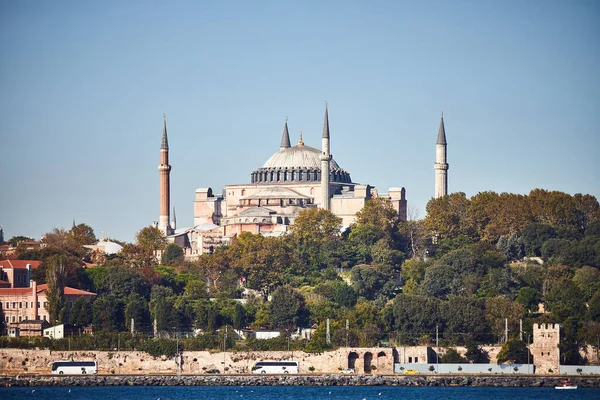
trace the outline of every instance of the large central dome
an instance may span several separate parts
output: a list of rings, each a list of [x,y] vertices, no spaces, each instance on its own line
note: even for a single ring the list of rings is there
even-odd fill
[[[291,169],[295,168],[320,169],[321,163],[321,151],[312,147],[303,145],[299,145],[282,149],[274,154],[267,160],[263,166],[263,168],[272,168]],[[332,159],[331,162],[331,169],[340,169],[340,168],[336,161]]]
[[[286,121],[279,151],[275,153],[266,161],[262,167],[252,172],[251,177],[251,183],[279,184],[283,184],[305,182],[319,182],[321,179],[321,151],[315,148],[304,145],[301,133],[299,143],[295,146],[290,146],[288,129]],[[335,160],[331,159],[329,162],[330,182],[345,183],[352,183],[351,178],[349,173],[341,168]]]

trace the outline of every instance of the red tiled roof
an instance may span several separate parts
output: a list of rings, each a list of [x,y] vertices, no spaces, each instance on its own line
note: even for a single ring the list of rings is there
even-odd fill
[[[28,288],[0,288],[0,295],[23,295],[28,294],[32,292],[32,288],[30,287]],[[64,291],[64,295],[91,295],[95,296],[97,294],[90,292],[70,287],[65,286]],[[37,286],[37,293],[42,292],[46,290],[48,286],[47,284],[42,284]]]
[[[29,264],[30,264],[32,269],[35,269],[39,267],[40,263],[40,261],[36,260],[4,260],[0,261],[0,267],[8,269],[11,268],[20,268],[25,269],[28,263]]]
[[[24,295],[29,294],[33,291],[32,290],[31,288],[0,288],[0,295]]]
[[[90,292],[70,287],[66,286],[65,286],[64,290],[64,294],[67,295],[97,295],[94,293]],[[37,286],[37,292],[40,292],[46,290],[48,286],[47,284],[42,284]]]

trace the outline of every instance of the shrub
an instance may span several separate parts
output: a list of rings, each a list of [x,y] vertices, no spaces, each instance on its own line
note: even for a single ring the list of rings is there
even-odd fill
[[[313,366],[311,366],[307,369],[311,372],[314,372],[315,371],[315,367]]]
[[[165,356],[169,357],[174,356],[177,352],[177,345],[175,340],[167,339],[152,339],[144,342],[138,346],[138,350],[145,352],[154,357]]]

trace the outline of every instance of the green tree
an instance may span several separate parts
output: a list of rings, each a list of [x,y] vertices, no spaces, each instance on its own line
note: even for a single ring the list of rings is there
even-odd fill
[[[137,232],[135,236],[137,244],[141,249],[147,253],[154,254],[158,250],[163,250],[167,244],[166,237],[158,227],[151,226],[143,228]]]
[[[584,302],[582,293],[578,286],[570,280],[562,279],[554,284],[546,296],[546,302],[547,310],[551,311],[553,318],[559,322],[565,321],[569,318],[573,318],[580,319],[586,311],[586,307]]]
[[[403,293],[410,295],[415,295],[419,293],[420,285],[424,278],[427,267],[431,265],[431,261],[424,261],[417,259],[411,259],[403,262],[401,269],[401,276],[404,283],[403,289]]]
[[[97,240],[93,230],[91,227],[83,223],[82,223],[75,226],[73,226],[69,233],[74,241],[81,245],[91,245],[96,244]]]
[[[446,364],[451,363],[458,364],[463,363],[467,363],[468,361],[464,356],[460,355],[456,349],[454,348],[448,348],[444,354],[440,359],[441,362]]]
[[[485,343],[490,341],[489,330],[485,320],[485,314],[483,301],[469,297],[451,296],[448,301],[442,302],[440,308],[441,315],[444,322],[444,336],[450,343],[463,344],[472,341],[481,342]]]
[[[51,324],[55,324],[59,319],[59,315],[65,304],[64,296],[65,280],[65,267],[61,256],[55,255],[49,261],[48,268],[46,272],[46,281],[48,285],[46,292],[48,303],[47,307]]]
[[[273,328],[283,330],[290,332],[299,327],[304,327],[308,318],[308,311],[306,307],[304,297],[296,290],[289,285],[279,286],[274,292],[271,301],[269,317],[270,324]]]
[[[188,281],[185,287],[185,292],[190,300],[194,300],[205,299],[209,297],[208,295],[206,283],[202,280],[197,279]]]
[[[166,247],[162,255],[161,263],[166,265],[177,264],[183,261],[184,257],[184,253],[182,248],[177,245],[173,243],[169,243]]]
[[[473,234],[469,230],[467,221],[468,217],[468,211],[470,202],[464,193],[455,193],[438,198],[432,199],[428,202],[426,207],[427,215],[425,219],[425,224],[428,230],[442,238],[454,238],[462,234],[472,238]]]
[[[362,263],[370,263],[375,257],[376,262],[391,265],[399,265],[405,253],[398,251],[398,248],[409,243],[402,243],[404,238],[400,235],[398,227],[398,214],[387,200],[382,198],[373,198],[366,202],[362,210],[356,214],[356,221],[351,227],[349,239],[357,249]]]
[[[157,330],[164,332],[171,332],[179,328],[179,320],[174,305],[173,292],[171,288],[157,285],[152,287],[151,294],[151,299],[149,306],[151,316],[156,322]]]
[[[358,295],[370,300],[373,300],[381,294],[386,297],[392,297],[393,295],[394,285],[393,278],[383,273],[372,267],[364,265],[356,265],[351,271],[352,286]]]
[[[93,323],[95,328],[101,330],[111,332],[120,331],[124,331],[124,304],[123,299],[116,295],[112,294],[106,294],[98,297],[93,304]]]
[[[600,289],[596,291],[596,292],[591,298],[588,303],[589,307],[588,312],[588,318],[593,321],[600,322]]]
[[[237,329],[241,329],[245,328],[247,321],[246,311],[243,305],[238,302],[236,302],[232,319],[233,326]]]
[[[542,223],[532,223],[525,226],[523,233],[523,241],[526,254],[530,256],[541,256],[541,250],[544,242],[556,236],[555,229],[550,225]]]
[[[214,332],[217,326],[217,311],[214,303],[207,299],[203,299],[195,302],[194,307],[195,316],[194,327],[201,329],[206,332]]]
[[[516,299],[516,302],[522,305],[527,311],[532,312],[537,312],[540,303],[542,299],[541,293],[537,290],[528,286],[520,287],[519,293]]]
[[[341,219],[329,211],[318,208],[309,208],[300,213],[290,228],[290,237],[300,257],[313,269],[319,269],[328,265],[330,259],[325,258],[322,250],[328,247],[328,243],[337,243],[340,237]]]
[[[572,280],[578,286],[581,291],[583,295],[584,300],[589,300],[600,288],[600,270],[593,267],[585,266],[576,270]]]
[[[486,321],[492,332],[497,337],[504,337],[506,319],[508,319],[509,332],[518,332],[519,328],[519,320],[523,317],[524,309],[522,305],[502,296],[497,296],[495,297],[489,297],[485,299],[485,315]]]
[[[403,344],[413,345],[417,344],[422,336],[435,334],[436,327],[442,323],[440,312],[440,301],[432,297],[398,294],[391,305],[386,306],[383,312],[383,319],[385,322],[385,327],[388,332],[395,332],[397,335],[397,340]]]
[[[87,326],[92,323],[93,313],[92,302],[83,297],[79,297],[73,304],[71,308],[69,322],[79,327],[83,327]]]
[[[469,342],[466,347],[468,347],[466,351],[465,356],[469,362],[476,364],[486,364],[490,362],[490,358],[487,351],[484,350],[480,347],[474,342]]]
[[[501,350],[497,356],[497,360],[498,364],[506,362],[516,364],[525,364],[528,360],[532,359],[526,344],[522,341],[516,338],[512,338],[505,342],[502,346]]]
[[[125,308],[125,324],[127,329],[131,330],[131,321],[134,320],[134,327],[136,331],[145,330],[149,330],[151,324],[148,304],[145,298],[136,293],[131,293],[127,298]]]

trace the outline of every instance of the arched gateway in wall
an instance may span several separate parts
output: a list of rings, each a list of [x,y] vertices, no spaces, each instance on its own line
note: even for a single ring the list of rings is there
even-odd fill
[[[347,363],[346,368],[350,368],[354,369],[355,373],[360,374],[378,373],[381,374],[393,374],[393,364],[394,360],[393,353],[393,349],[371,348],[352,348],[347,351],[346,356]]]

